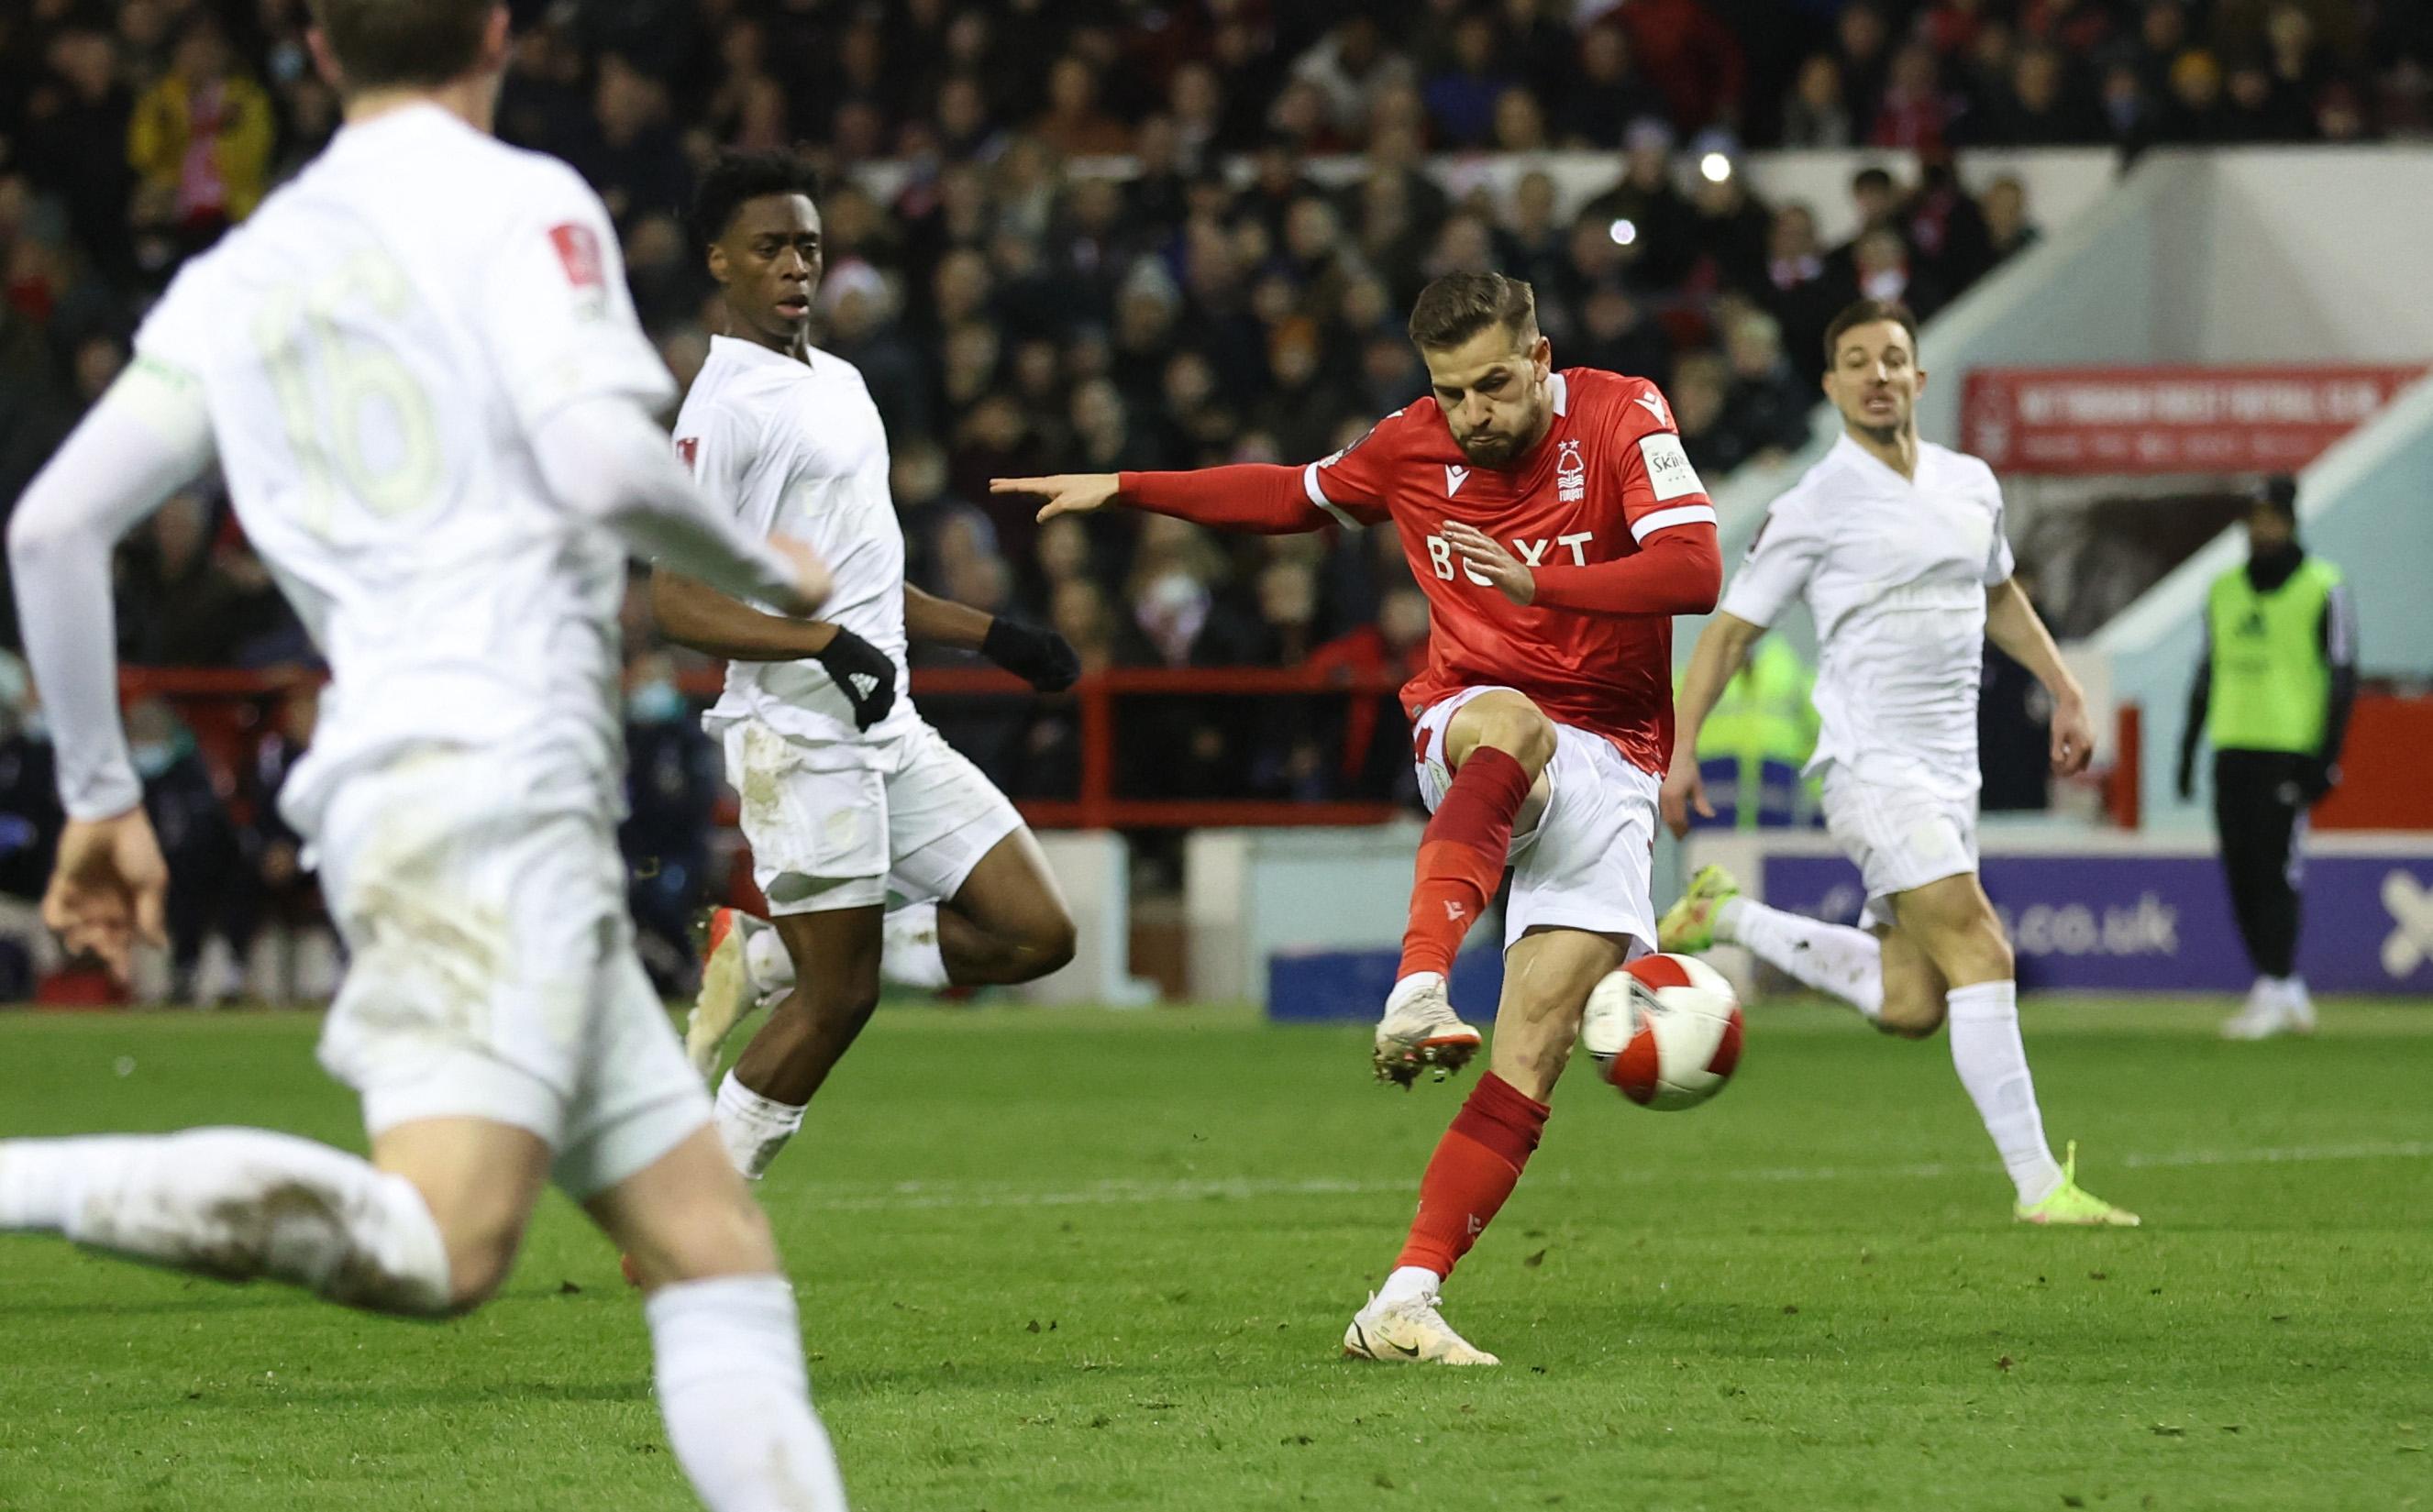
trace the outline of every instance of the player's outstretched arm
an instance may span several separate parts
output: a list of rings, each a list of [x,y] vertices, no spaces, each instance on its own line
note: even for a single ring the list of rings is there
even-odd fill
[[[1069,688],[1080,676],[1080,656],[1059,632],[928,594],[908,583],[904,589],[905,628],[909,640],[976,652],[1005,670],[1024,678],[1038,691],[1056,692]]]
[[[678,645],[729,661],[773,662],[812,659],[825,652],[839,631],[836,626],[817,620],[791,618],[766,613],[663,565],[651,573],[650,597],[654,617],[663,636]]]
[[[117,538],[212,464],[214,447],[198,381],[145,358],[128,369],[98,402],[21,497],[8,533],[9,560],[28,661],[51,722],[62,805],[69,819],[43,906],[43,918],[72,952],[94,951],[123,981],[136,938],[161,943],[167,874],[129,757],[119,709],[110,557]]]
[[[621,396],[601,396],[562,406],[551,414],[531,438],[535,457],[554,499],[570,510],[597,520],[618,533],[637,555],[667,567],[730,597],[757,599],[795,614],[809,615],[825,600],[832,583],[825,564],[802,543],[755,537],[705,498],[668,445],[666,435],[639,404]]]
[[[1212,527],[1265,534],[1293,534],[1319,530],[1333,518],[1309,498],[1302,468],[1277,465],[1241,464],[1188,471],[1100,473],[992,479],[989,489],[995,495],[1026,495],[1046,501],[1036,517],[1043,522],[1060,515],[1092,512],[1115,502]]]
[[[1699,731],[1730,680],[1745,664],[1750,651],[1764,632],[1764,627],[1718,611],[1701,632],[1676,696],[1676,733],[1672,762],[1659,792],[1659,807],[1669,829],[1678,838],[1687,835],[1692,812],[1711,819],[1714,813],[1704,793],[1695,751]]]
[[[2050,765],[2056,774],[2072,775],[2084,770],[2091,760],[2096,739],[2082,688],[2065,664],[2054,641],[2016,578],[2007,578],[1987,592],[1986,637],[2032,672],[2052,696],[2054,706],[2050,723]]]

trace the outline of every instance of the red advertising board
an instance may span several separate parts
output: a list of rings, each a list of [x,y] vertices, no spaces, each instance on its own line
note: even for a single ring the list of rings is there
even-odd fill
[[[1965,402],[1965,449],[2004,471],[2071,474],[2287,471],[2297,469],[2368,418],[2425,372],[2422,366],[2279,366],[1980,368],[1967,375]]]

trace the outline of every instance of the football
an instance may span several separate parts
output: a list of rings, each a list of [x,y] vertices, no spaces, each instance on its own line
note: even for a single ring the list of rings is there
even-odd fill
[[[1588,999],[1580,1039],[1596,1062],[1600,1076],[1635,1104],[1661,1111],[1688,1109],[1710,1099],[1728,1082],[1741,1054],[1744,1029],[1740,1006],[1730,983],[1709,964],[1686,956],[1659,954],[1642,958],[1598,982]]]

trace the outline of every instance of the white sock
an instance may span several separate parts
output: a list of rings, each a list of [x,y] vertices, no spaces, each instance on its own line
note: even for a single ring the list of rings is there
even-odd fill
[[[643,1304],[655,1351],[655,1385],[675,1456],[709,1512],[844,1512],[846,1502],[831,1444],[810,1402],[794,1298],[782,1277],[759,1275],[681,1283],[660,1288]]]
[[[1808,986],[1847,1001],[1872,1023],[1880,1019],[1882,998],[1880,944],[1874,936],[1855,927],[1833,925],[1769,907],[1742,896],[1727,900],[1716,913],[1716,939],[1743,945],[1763,960]]]
[[[796,983],[796,974],[780,934],[773,925],[749,914],[739,914],[738,926],[742,932],[745,968],[748,981],[759,998],[791,992]]]
[[[2023,1204],[2038,1202],[2059,1185],[2063,1174],[2047,1143],[2018,1027],[2015,981],[2003,980],[1953,988],[1947,994],[1950,1046],[1955,1068],[1992,1138]]]
[[[293,1136],[248,1129],[207,1127],[166,1135],[0,1141],[0,1231],[43,1231],[130,1257],[230,1279],[267,1278],[295,1283],[347,1305],[401,1315],[434,1316],[448,1312],[451,1283],[444,1241],[419,1192],[402,1177],[383,1173],[359,1157]]]
[[[1396,1303],[1437,1296],[1439,1291],[1443,1278],[1436,1272],[1420,1266],[1401,1266],[1392,1271],[1379,1290],[1376,1300],[1381,1303]]]
[[[936,902],[910,904],[885,914],[882,974],[885,980],[908,988],[934,992],[950,985],[943,956]]]
[[[802,1125],[806,1106],[785,1104],[757,1094],[741,1084],[731,1069],[720,1083],[715,1098],[714,1126],[730,1161],[747,1180],[757,1180]]]

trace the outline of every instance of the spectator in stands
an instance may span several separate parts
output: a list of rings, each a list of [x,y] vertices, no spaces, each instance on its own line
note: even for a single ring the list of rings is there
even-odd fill
[[[2200,48],[2183,53],[2170,68],[2169,96],[2158,118],[2152,140],[2159,144],[2197,145],[2218,144],[2232,138],[2234,126],[2222,99],[2220,67],[2212,54]]]
[[[1931,274],[1914,265],[1910,248],[1897,230],[1880,228],[1863,233],[1853,245],[1853,271],[1860,297],[1906,305],[1924,323],[1947,301],[1946,292]]]
[[[2030,218],[2024,183],[2016,175],[2003,174],[1990,182],[1979,203],[1986,224],[1990,255],[1997,265],[2033,245],[2042,233]]]
[[[1693,260],[1687,275],[1691,286],[1699,290],[1752,293],[1765,283],[1770,213],[1754,196],[1739,160],[1737,144],[1722,133],[1707,133],[1693,144],[1691,156],[1700,166],[1692,197],[1692,215],[1686,229]]]
[[[1293,79],[1317,87],[1325,103],[1334,134],[1349,143],[1363,138],[1372,101],[1379,91],[1389,86],[1416,86],[1419,76],[1409,59],[1390,46],[1376,18],[1366,11],[1357,11],[1342,20],[1296,59],[1290,72]]]
[[[626,671],[627,816],[619,828],[620,847],[628,867],[628,901],[637,926],[638,953],[663,996],[685,996],[694,986],[696,950],[689,940],[692,917],[709,897],[707,838],[720,786],[720,758],[676,683],[674,663],[666,653],[655,653],[637,658]]]
[[[131,282],[135,270],[127,233],[128,211],[136,181],[128,148],[135,101],[121,76],[116,49],[108,32],[85,26],[58,32],[45,50],[46,76],[37,82],[24,104],[25,160],[39,188],[61,200],[75,243],[114,281]]]
[[[154,204],[190,249],[205,246],[227,227],[247,217],[265,193],[277,132],[269,97],[236,62],[217,19],[197,9],[180,31],[169,70],[135,104],[127,137],[128,161],[140,179],[140,193]]]
[[[1814,386],[1802,382],[1784,354],[1780,323],[1761,310],[1746,306],[1731,316],[1725,326],[1726,348],[1730,376],[1725,408],[1739,437],[1739,450],[1758,460],[1776,462],[1806,446],[1811,431],[1810,416],[1819,399]]]
[[[1686,269],[1691,248],[1691,208],[1677,189],[1672,174],[1673,130],[1661,120],[1645,119],[1633,123],[1626,135],[1624,177],[1617,185],[1588,201],[1581,215],[1611,229],[1636,280],[1654,285],[1668,284]]]
[[[1835,25],[1836,51],[1834,56],[1842,103],[1853,122],[1871,122],[1885,87],[1890,68],[1891,31],[1883,10],[1877,0],[1854,0],[1842,8]]]
[[[1936,53],[1923,42],[1912,42],[1895,54],[1887,85],[1867,138],[1871,145],[1930,154],[1945,152],[1962,108],[1958,98],[1944,86]]]
[[[65,821],[58,800],[55,762],[26,664],[11,653],[0,652],[0,990],[11,1001],[29,1000],[40,978],[60,966],[60,955],[55,936],[41,922],[38,906],[47,884],[58,838]]]
[[[144,790],[144,803],[168,865],[170,878],[165,909],[171,959],[170,996],[179,1003],[233,999],[238,986],[234,968],[250,943],[256,902],[234,827],[193,735],[162,701],[152,699],[137,703],[127,714],[128,747]],[[224,980],[207,985],[200,979],[206,945],[215,939],[229,951]]]
[[[664,84],[613,53],[601,59],[593,90],[591,115],[567,147],[567,158],[589,180],[621,228],[638,212],[681,216],[689,198],[691,175],[679,137],[669,119],[669,97]]]
[[[1670,118],[1678,129],[1692,132],[1730,122],[1739,114],[1745,80],[1745,61],[1740,42],[1700,0],[1633,0],[1619,11],[1619,20],[1630,35],[1633,55],[1666,100]]]
[[[250,978],[264,1000],[278,1005],[316,994],[320,985],[308,981],[312,955],[333,956],[335,943],[314,875],[303,867],[301,838],[286,824],[277,803],[290,774],[309,747],[317,723],[319,691],[316,684],[306,680],[281,699],[274,721],[237,773],[238,811],[244,816],[239,836],[240,850],[251,874],[249,885],[256,901]]]
[[[1622,147],[1628,126],[1637,119],[1661,116],[1665,103],[1636,68],[1626,30],[1609,20],[1588,26],[1579,36],[1577,63],[1557,110],[1557,136],[1567,148],[1614,151]]]
[[[1820,53],[1808,58],[1801,65],[1793,90],[1782,105],[1781,144],[1793,148],[1837,148],[1850,145],[1855,137],[1850,111],[1845,99],[1841,62],[1832,55]]]
[[[2013,72],[2010,97],[1994,101],[1978,139],[1991,144],[2084,144],[2103,140],[2102,118],[2092,103],[2083,97],[2070,74],[2067,55],[2050,44],[2031,43],[2019,53]]]
[[[1748,456],[1745,439],[1730,423],[1727,412],[1729,374],[1725,358],[1710,348],[1684,353],[1676,364],[1671,391],[1672,405],[1685,452],[1702,477],[1720,477],[1741,465]]]
[[[1803,380],[1813,381],[1822,371],[1821,344],[1823,333],[1838,305],[1839,290],[1828,278],[1829,264],[1818,242],[1813,212],[1807,205],[1794,202],[1778,210],[1768,230],[1766,285],[1759,291],[1761,300],[1781,324],[1785,347]]]
[[[1053,150],[1066,157],[1112,155],[1129,151],[1131,137],[1128,128],[1100,107],[1097,74],[1085,59],[1074,53],[1058,59],[1047,73],[1048,108],[1032,126],[1032,132]]]
[[[1454,27],[1448,65],[1428,78],[1423,93],[1429,117],[1441,140],[1450,146],[1475,147],[1486,144],[1491,136],[1496,102],[1516,81],[1501,67],[1495,24],[1484,14],[1465,14]]]

